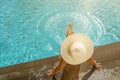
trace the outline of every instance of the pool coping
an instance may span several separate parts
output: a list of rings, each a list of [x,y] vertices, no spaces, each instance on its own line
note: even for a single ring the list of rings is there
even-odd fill
[[[31,73],[29,72],[34,71],[40,70],[44,67],[43,66],[47,68],[46,70],[47,70],[52,66],[54,66],[54,64],[59,62],[60,58],[60,56],[53,56],[55,57],[44,58],[46,59],[41,59],[33,61],[23,63],[19,64],[6,67],[0,68],[0,80],[17,80],[15,79],[20,80],[27,80]],[[120,42],[117,42],[113,43],[97,47],[95,47],[94,55],[93,56],[98,62],[102,62],[103,64],[112,60],[120,60],[120,56],[116,56],[116,55],[120,55]],[[84,67],[82,67],[81,70],[81,72],[84,72],[88,70],[88,68]],[[84,63],[84,64],[81,65],[83,66],[89,65],[88,63]],[[109,65],[109,68],[111,68],[115,66],[116,65]],[[44,79],[49,80],[45,74],[45,76],[43,80],[44,80]],[[117,66],[120,65],[120,64],[116,63]],[[64,71],[63,73],[65,73]]]

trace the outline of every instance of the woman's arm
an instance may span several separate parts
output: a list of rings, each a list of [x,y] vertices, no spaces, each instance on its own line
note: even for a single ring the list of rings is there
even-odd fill
[[[68,64],[62,59],[61,58],[60,64],[56,67],[53,69],[48,71],[48,76],[51,76],[49,77],[54,76],[54,74],[58,72],[63,69],[64,69],[64,67]]]
[[[89,62],[97,68],[95,69],[99,69],[103,66],[99,63],[98,63],[91,57],[92,58],[88,59],[88,63]]]

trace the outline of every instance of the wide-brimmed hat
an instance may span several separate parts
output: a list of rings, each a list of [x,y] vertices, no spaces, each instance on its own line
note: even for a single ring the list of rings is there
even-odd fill
[[[92,42],[89,38],[89,36],[88,38],[85,34],[75,33],[71,35],[66,38],[63,42],[61,46],[61,55],[64,61],[65,60],[68,64],[75,65],[76,65],[84,62],[88,60],[92,55],[94,50],[94,46]]]

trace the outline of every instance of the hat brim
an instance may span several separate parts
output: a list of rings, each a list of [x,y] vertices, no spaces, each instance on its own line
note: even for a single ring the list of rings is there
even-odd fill
[[[89,38],[89,37],[86,36],[86,35],[78,33],[75,33],[71,35],[66,38],[63,42],[61,46],[61,55],[64,60],[69,64],[74,65],[80,64],[88,60],[92,55],[94,50],[94,46],[92,42]],[[75,41],[78,41],[82,43],[84,45],[85,51],[85,55],[81,54],[80,53],[78,57],[77,54],[75,57],[71,57],[68,52],[67,49],[69,47],[69,43],[70,44]]]

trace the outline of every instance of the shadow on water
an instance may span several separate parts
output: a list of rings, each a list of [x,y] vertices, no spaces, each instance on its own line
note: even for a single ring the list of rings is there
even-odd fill
[[[93,74],[96,69],[94,66],[93,67],[89,72],[85,74],[81,80],[88,80],[89,77]]]

